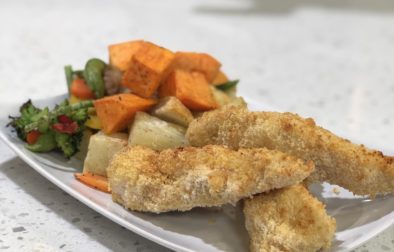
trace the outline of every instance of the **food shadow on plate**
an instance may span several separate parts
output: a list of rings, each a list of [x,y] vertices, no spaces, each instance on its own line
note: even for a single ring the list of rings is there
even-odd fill
[[[379,195],[374,199],[370,199],[367,197],[355,196],[350,192],[343,188],[325,183],[324,184],[316,183],[308,187],[313,195],[326,205],[326,207],[328,214],[336,219],[337,228],[335,237],[333,238],[331,249],[323,251],[338,251],[346,250],[346,246],[347,240],[351,240],[355,238],[347,231],[357,228],[368,230],[370,225],[379,220],[382,215],[385,216],[393,212],[394,208],[392,202],[394,198],[392,195]],[[341,239],[338,239],[338,233],[341,233]],[[344,239],[343,237],[348,237]]]
[[[205,14],[238,15],[280,14],[286,14],[297,11],[297,9],[305,7],[308,8],[316,8],[333,9],[353,11],[358,11],[374,13],[386,13],[394,11],[394,2],[390,0],[376,0],[372,1],[368,0],[348,1],[338,0],[324,0],[320,1],[306,0],[300,0],[296,1],[292,0],[275,1],[265,0],[257,0],[241,1],[239,0],[239,5],[234,6],[234,2],[230,5],[206,4],[195,7],[196,12]]]
[[[235,207],[229,204],[219,207],[202,208],[198,207],[186,212],[171,212],[159,214],[132,212],[134,215],[164,229],[164,230],[188,236],[198,237],[204,241],[204,243],[210,244],[219,249],[225,251],[248,251],[249,243],[249,239],[244,222],[244,216],[242,210],[242,204],[240,201]],[[232,243],[226,243],[226,241],[232,240]]]
[[[23,149],[23,151],[29,155],[29,154],[40,163],[55,169],[66,172],[70,172],[74,173],[77,172],[81,172],[83,167],[83,162],[74,157],[69,158],[71,159],[67,159],[60,153],[55,152],[47,153],[34,153],[30,152],[27,150]]]
[[[394,197],[391,195],[379,195],[374,200],[367,197],[353,196],[346,189],[340,188],[340,190],[348,197],[344,197],[340,195],[336,195],[327,197],[327,190],[332,190],[330,186],[319,184],[314,184],[309,188],[315,197],[316,197],[326,205],[327,212],[337,220],[337,232],[352,229],[376,221],[380,216],[390,214],[394,209],[393,203]]]
[[[0,164],[0,174],[13,182],[23,191],[28,194],[47,208],[44,214],[37,216],[36,222],[45,222],[48,215],[53,214],[87,235],[89,239],[97,242],[112,251],[128,251],[138,249],[139,245],[135,245],[136,240],[138,244],[148,244],[147,251],[171,251],[154,243],[146,242],[146,239],[134,233],[124,229],[124,228],[99,214],[64,192],[39,174],[20,159],[18,158],[12,158]],[[21,211],[33,211],[36,209],[21,209]],[[68,242],[60,238],[59,242]],[[28,226],[25,226],[27,230],[32,229]]]

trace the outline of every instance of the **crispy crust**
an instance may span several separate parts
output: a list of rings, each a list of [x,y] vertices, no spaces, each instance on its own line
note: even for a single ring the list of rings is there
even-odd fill
[[[315,125],[314,121],[310,118],[304,119],[295,114],[289,113],[267,112],[251,112],[239,107],[229,106],[222,109],[206,113],[191,123],[187,132],[188,141],[194,146],[203,146],[207,144],[219,144],[226,145],[233,149],[243,148],[262,147],[279,150],[298,157],[304,160],[312,160],[316,166],[316,170],[308,180],[313,181],[325,181],[342,186],[359,195],[369,195],[373,196],[378,193],[389,193],[394,192],[394,158],[385,156],[381,152],[367,149],[362,145],[357,145],[335,135],[327,130]]]
[[[335,232],[336,224],[335,219],[327,215],[323,204],[311,195],[307,189],[301,185],[293,186],[273,191],[266,194],[261,194],[250,199],[245,200],[244,204],[245,224],[250,236],[250,249],[252,252],[263,251],[298,251],[303,252],[316,251],[322,248],[329,248]]]
[[[194,207],[204,207],[217,206],[227,203],[234,203],[245,197],[249,197],[254,194],[299,183],[308,176],[314,169],[313,162],[305,163],[299,159],[277,151],[271,151],[263,148],[232,150],[219,146],[206,146],[202,148],[189,147],[177,149],[170,149],[159,152],[146,148],[137,146],[127,148],[113,158],[107,171],[112,192],[113,200],[132,210],[152,212],[157,213],[176,210],[181,211],[187,211]]]

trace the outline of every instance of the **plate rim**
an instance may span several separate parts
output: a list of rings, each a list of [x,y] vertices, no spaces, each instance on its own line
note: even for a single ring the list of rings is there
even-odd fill
[[[85,205],[104,216],[110,220],[145,238],[149,240],[165,247],[177,251],[188,252],[195,251],[190,249],[189,249],[183,245],[177,244],[141,228],[129,221],[116,214],[106,210],[98,204],[69,187],[60,180],[48,172],[46,170],[40,163],[24,153],[18,146],[11,142],[5,132],[0,127],[0,139],[20,158],[30,166],[37,172],[61,189]],[[384,222],[375,228],[373,228],[367,233],[354,241],[347,244],[346,248],[340,249],[338,251],[350,250],[359,247],[371,239],[387,229],[394,224],[394,218],[391,218],[391,221]],[[56,95],[42,99],[34,99],[35,101],[44,102],[53,99],[60,99],[67,94],[62,94],[60,95]],[[249,97],[242,96],[249,103],[259,104],[261,103]],[[18,102],[6,104],[11,107],[17,106]],[[387,216],[394,215],[394,210]],[[0,119],[7,119],[2,117],[0,114]],[[270,111],[274,109],[269,106]]]

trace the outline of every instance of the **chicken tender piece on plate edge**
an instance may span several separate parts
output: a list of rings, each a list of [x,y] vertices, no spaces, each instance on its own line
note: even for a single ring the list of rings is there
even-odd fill
[[[300,184],[280,189],[268,193],[264,193],[244,201],[245,225],[250,237],[250,249],[252,252],[269,251],[298,251],[303,252],[316,251],[322,248],[329,248],[336,229],[336,224],[335,219],[327,215],[323,203],[314,198],[304,186]]]
[[[232,149],[262,147],[278,150],[298,157],[304,160],[312,160],[317,168],[308,180],[309,182],[324,181],[341,186],[359,195],[369,195],[373,197],[378,193],[392,193],[394,189],[394,157],[384,156],[381,152],[367,149],[362,145],[357,145],[335,135],[329,131],[317,126],[311,118],[304,119],[295,114],[274,112],[251,112],[244,108],[233,106],[226,106],[221,109],[205,113],[199,118],[191,122],[186,135],[189,142],[192,146],[203,146],[209,144],[227,145]]]
[[[241,199],[259,193],[299,183],[309,176],[314,169],[313,162],[305,162],[292,156],[276,151],[268,150],[264,148],[231,150],[225,147],[209,145],[201,148],[189,147],[174,149],[169,149],[159,152],[141,146],[129,147],[114,156],[107,170],[113,200],[129,209],[133,210],[158,213],[177,210],[186,211],[196,207],[205,207],[218,206],[228,203],[234,204]]]

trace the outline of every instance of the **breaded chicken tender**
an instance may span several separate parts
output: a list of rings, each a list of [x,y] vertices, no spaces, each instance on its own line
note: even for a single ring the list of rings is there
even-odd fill
[[[250,112],[240,107],[229,106],[221,109],[205,113],[202,117],[194,120],[190,125],[187,132],[187,139],[192,146],[203,146],[209,144],[227,145],[232,149],[262,147],[278,150],[298,157],[304,160],[312,160],[315,164],[316,170],[308,180],[313,181],[326,181],[346,188],[356,194],[373,196],[378,193],[390,193],[394,191],[394,158],[385,156],[381,152],[367,149],[362,145],[357,145],[335,135],[329,131],[317,126],[311,118],[304,119],[295,114],[289,113],[267,112]]]
[[[188,147],[176,149],[169,149],[159,152],[143,147],[138,146],[127,148],[116,155],[112,160],[107,171],[113,200],[129,209],[133,210],[158,213],[177,210],[186,211],[196,207],[205,207],[218,206],[228,203],[235,203],[245,197],[249,197],[254,194],[299,183],[308,176],[315,169],[312,162],[306,162],[278,151],[272,151],[264,148],[231,150],[221,146],[205,146],[201,148]]]
[[[250,249],[252,252],[273,251],[288,251],[301,252],[316,251],[322,248],[329,248],[335,232],[336,224],[335,219],[327,215],[323,203],[314,198],[304,186],[300,184],[285,188],[279,189],[266,194],[264,193],[244,201],[245,224],[250,237]]]

